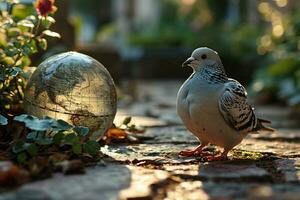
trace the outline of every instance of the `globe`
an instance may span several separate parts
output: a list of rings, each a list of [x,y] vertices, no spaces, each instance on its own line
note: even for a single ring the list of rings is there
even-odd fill
[[[47,116],[56,119],[61,119],[75,126],[84,126],[89,128],[91,138],[97,140],[111,127],[116,113],[116,91],[114,83],[109,73],[103,65],[96,60],[86,55],[75,52],[66,52],[50,57],[40,64],[34,72],[28,82],[25,90],[24,107],[26,113],[41,118]]]

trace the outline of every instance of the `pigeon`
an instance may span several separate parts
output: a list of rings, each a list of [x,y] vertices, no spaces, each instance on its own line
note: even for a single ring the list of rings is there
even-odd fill
[[[217,52],[207,47],[202,47],[194,50],[191,55],[182,65],[183,67],[188,66],[192,68],[193,72],[189,78],[185,81],[179,90],[177,96],[177,112],[187,129],[192,133],[200,140],[201,144],[192,150],[184,150],[179,153],[180,156],[199,156],[207,158],[210,161],[228,159],[227,155],[230,150],[241,142],[246,135],[250,133],[258,133],[258,131],[274,131],[274,129],[263,124],[271,122],[269,121],[255,117],[254,109],[249,104],[247,100],[247,93],[245,88],[237,81],[228,77],[226,73],[220,58]],[[224,148],[224,151],[219,155],[215,155],[203,150],[209,143]]]

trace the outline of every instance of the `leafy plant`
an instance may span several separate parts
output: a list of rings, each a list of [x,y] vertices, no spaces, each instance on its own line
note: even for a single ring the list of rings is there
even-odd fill
[[[29,68],[31,65],[31,56],[42,50],[47,49],[47,43],[46,36],[53,37],[61,37],[58,33],[48,30],[55,21],[49,14],[54,9],[46,9],[42,5],[46,4],[49,0],[38,0],[36,9],[37,13],[22,18],[14,15],[20,9],[24,8],[19,6],[19,2],[16,0],[1,0],[0,4],[6,4],[6,10],[1,10],[0,15],[0,103],[0,113],[5,116],[13,115],[19,107],[24,95],[24,89],[25,83],[29,76]],[[54,1],[51,1],[51,7]]]
[[[7,125],[8,121],[7,118],[6,118],[0,114],[0,125]]]
[[[265,55],[267,59],[264,67],[256,72],[253,87],[254,91],[261,95],[265,101],[269,102],[272,101],[278,101],[283,102],[291,106],[296,107],[300,107],[300,70],[299,66],[300,64],[299,53],[300,45],[299,41],[300,33],[300,26],[299,22],[300,16],[296,9],[291,8],[288,12],[282,12],[281,6],[276,4],[272,4],[268,2],[261,2],[258,6],[259,11],[265,20],[267,25],[263,35],[259,38],[258,49],[258,53]]]
[[[261,29],[258,23],[256,27],[250,23],[244,23],[248,20],[242,13],[236,21],[228,17],[227,8],[231,6],[229,1],[223,1],[221,2],[205,0],[197,0],[188,2],[168,0],[162,0],[161,5],[162,13],[160,17],[160,21],[153,27],[149,28],[149,26],[139,27],[133,30],[128,39],[129,44],[147,49],[156,48],[186,48],[190,51],[201,46],[206,46],[214,49],[221,55],[222,61],[227,71],[229,71],[232,77],[237,79],[244,84],[249,83],[252,74],[257,67],[261,64],[262,56],[257,54],[257,50],[256,41],[260,34]],[[247,4],[240,0],[239,5],[240,13],[244,12],[240,10],[247,8]]]
[[[18,139],[12,147],[12,152],[16,155],[16,159],[19,163],[23,163],[30,158],[34,157],[42,152],[51,154],[51,148],[53,152],[57,152],[59,148],[64,147],[65,153],[77,155],[87,154],[93,157],[97,156],[100,149],[99,143],[93,140],[89,140],[87,137],[89,132],[89,128],[78,126],[73,126],[62,120],[55,120],[51,118],[47,117],[40,119],[29,115],[24,114],[15,117],[14,120],[20,122],[24,123],[28,130],[24,138]]]
[[[8,6],[6,10],[1,10],[0,17],[0,122],[0,156],[8,165],[9,170],[0,174],[0,186],[9,185],[6,183],[12,180],[23,180],[14,182],[13,186],[26,182],[33,179],[38,179],[50,176],[53,171],[59,170],[58,166],[63,173],[83,172],[83,166],[97,162],[101,155],[99,142],[89,139],[90,132],[88,128],[81,126],[74,126],[60,119],[57,120],[47,117],[39,119],[37,117],[25,114],[17,115],[16,108],[20,107],[23,97],[24,86],[29,75],[28,69],[31,65],[31,56],[40,51],[47,49],[47,43],[46,36],[55,37],[61,37],[58,33],[49,30],[50,26],[56,21],[49,14],[55,11],[54,0],[38,0],[35,7],[38,14],[33,14],[25,17],[16,11],[19,4],[16,0],[0,0],[0,3],[4,3]],[[128,132],[137,132],[141,131],[135,125],[131,123],[131,118],[126,118],[123,123],[121,128],[114,127],[126,134]]]
[[[135,137],[131,135],[133,134],[137,134],[144,133],[145,131],[145,130],[141,128],[136,126],[135,124],[131,123],[132,121],[132,117],[125,117],[121,125],[117,126],[113,125],[107,132],[104,137],[103,140],[105,144],[108,144],[115,140],[124,142],[136,142],[139,140]]]

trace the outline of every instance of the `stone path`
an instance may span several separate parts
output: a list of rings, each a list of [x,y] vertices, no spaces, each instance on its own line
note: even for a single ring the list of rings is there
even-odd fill
[[[182,158],[177,155],[181,149],[194,147],[199,143],[180,123],[175,112],[175,95],[179,86],[178,82],[138,83],[140,93],[137,96],[138,100],[133,104],[124,104],[119,113],[116,123],[121,120],[124,115],[136,115],[133,119],[136,124],[148,127],[146,133],[136,135],[140,142],[133,144],[116,144],[102,147],[102,152],[108,156],[96,166],[86,169],[86,173],[82,175],[70,175],[54,174],[52,178],[27,184],[14,191],[0,194],[0,200],[21,200],[38,199],[54,200],[73,199],[77,200],[136,199],[236,199],[300,199],[300,129],[296,129],[297,121],[288,119],[289,114],[286,109],[265,107],[258,108],[259,115],[275,121],[273,126],[279,129],[273,133],[264,133],[257,135],[250,135],[229,154],[230,161],[208,162],[200,158]],[[219,151],[219,149],[211,146],[208,151]]]

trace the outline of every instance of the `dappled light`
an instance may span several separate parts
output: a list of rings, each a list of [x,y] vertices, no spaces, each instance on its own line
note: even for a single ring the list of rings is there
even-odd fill
[[[0,0],[0,200],[50,200],[73,199],[77,200],[160,199],[174,200],[199,199],[300,199],[300,163],[300,1],[295,0],[79,0]]]

